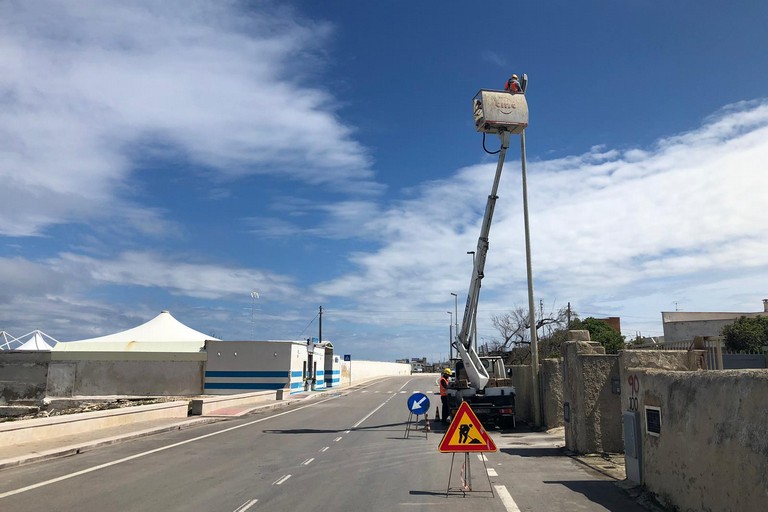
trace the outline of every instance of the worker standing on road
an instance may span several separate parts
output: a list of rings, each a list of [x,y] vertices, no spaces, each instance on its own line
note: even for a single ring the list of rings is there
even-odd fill
[[[449,378],[452,374],[452,370],[449,368],[443,369],[443,371],[439,380],[439,388],[441,399],[442,408],[441,412],[442,418],[441,417],[442,423],[446,424],[448,423],[447,419],[449,410],[448,397],[447,389],[449,385]]]
[[[517,75],[513,73],[506,83],[505,87],[505,91],[513,93],[522,93],[522,88]]]

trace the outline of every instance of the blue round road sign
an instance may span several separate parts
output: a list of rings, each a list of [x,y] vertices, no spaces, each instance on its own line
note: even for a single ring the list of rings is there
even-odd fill
[[[409,411],[417,415],[424,415],[428,410],[430,405],[429,398],[425,394],[421,393],[415,393],[408,398],[407,403]]]

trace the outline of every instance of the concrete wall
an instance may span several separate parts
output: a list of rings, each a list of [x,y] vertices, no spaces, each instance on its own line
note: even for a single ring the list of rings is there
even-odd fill
[[[558,359],[545,359],[541,361],[540,370],[540,374],[542,393],[542,418],[544,426],[549,429],[562,426],[564,425],[563,416],[563,385],[562,360]]]
[[[50,352],[10,352],[2,351],[0,355],[0,405],[5,405],[13,401],[24,400],[38,401],[44,398],[48,371],[48,364],[50,360]]]
[[[623,409],[636,408],[640,411],[641,472],[645,486],[669,506],[682,510],[764,510],[768,495],[768,425],[765,402],[768,395],[768,370],[739,370],[686,372],[659,370],[631,369],[627,373],[634,385],[624,398]],[[647,434],[645,406],[655,406],[661,409],[661,433],[657,436]]]
[[[515,407],[516,421],[521,421],[531,423],[533,419],[532,404],[532,388],[531,365],[513,365],[509,367],[512,369],[512,383],[515,388],[516,395],[515,398]]]
[[[209,394],[237,394],[249,391],[282,389],[303,390],[302,372],[306,369],[307,353],[306,346],[297,342],[239,341],[206,341],[206,350],[208,357],[205,370],[205,384],[204,393]]]
[[[108,360],[86,360],[82,361],[51,361],[48,374],[47,395],[54,397],[122,395],[137,396],[176,395],[197,395],[202,393],[204,361]]]
[[[563,401],[568,407],[568,417],[564,418],[566,448],[577,453],[623,452],[623,440],[621,411],[619,355],[606,355],[602,346],[598,343],[586,341],[567,341],[561,346],[564,355],[563,374]]]
[[[676,341],[688,341],[697,336],[719,336],[723,327],[726,325],[733,324],[737,317],[727,319],[672,322],[663,324],[664,336],[665,342]]]
[[[411,368],[410,364],[383,362],[359,360],[354,360],[350,362],[341,361],[341,385],[348,385],[350,382],[354,384],[361,381],[377,377],[386,376],[407,375],[411,375]]]
[[[320,390],[340,385],[340,366],[339,357],[333,354],[333,348],[329,346],[313,345],[308,350],[306,342],[300,341],[206,341],[206,350],[208,357],[205,373],[205,394],[235,394],[249,391],[285,389],[292,393],[302,392],[306,389]],[[308,365],[311,354],[312,363]]]

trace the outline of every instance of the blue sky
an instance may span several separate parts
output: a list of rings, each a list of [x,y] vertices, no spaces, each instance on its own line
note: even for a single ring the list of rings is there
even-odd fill
[[[0,328],[18,336],[38,328],[62,342],[107,334],[142,324],[164,309],[195,329],[226,339],[300,339],[317,335],[317,307],[324,306],[323,333],[343,353],[370,359],[447,355],[448,322],[455,292],[463,309],[481,218],[496,161],[484,153],[472,123],[471,100],[479,88],[500,88],[511,72],[529,74],[527,146],[535,296],[549,311],[569,303],[582,316],[621,316],[624,334],[661,335],[661,311],[759,311],[768,292],[768,227],[764,213],[768,176],[768,5],[763,2],[570,2],[473,4],[459,1],[319,2],[274,2],[1,2],[0,16]],[[479,311],[481,341],[495,337],[489,317],[527,303],[518,144],[514,140],[501,183]]]

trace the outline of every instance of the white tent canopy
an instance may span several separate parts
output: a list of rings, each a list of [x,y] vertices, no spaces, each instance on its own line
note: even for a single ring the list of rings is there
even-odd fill
[[[6,331],[2,330],[0,333],[0,350],[11,350],[12,344],[16,339]]]
[[[54,352],[63,351],[130,351],[153,352],[198,352],[203,349],[206,340],[218,340],[213,337],[195,330],[183,324],[177,320],[167,311],[162,311],[158,316],[143,324],[128,330],[105,336],[75,341],[58,343],[54,348]]]
[[[59,342],[50,336],[39,330],[35,330],[17,339],[17,341],[21,341],[21,339],[28,336],[29,338],[14,350],[27,351],[49,351]],[[51,343],[45,340],[50,340]]]

